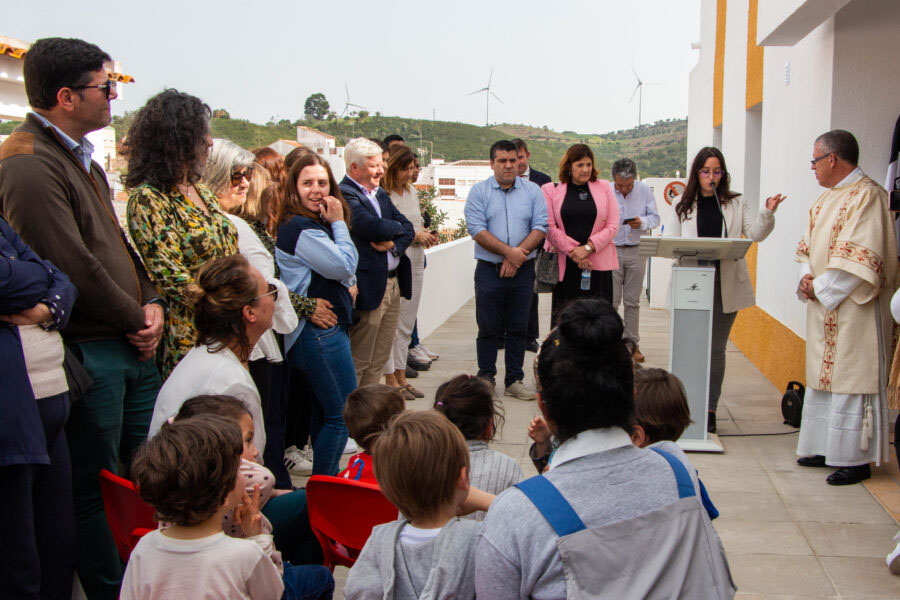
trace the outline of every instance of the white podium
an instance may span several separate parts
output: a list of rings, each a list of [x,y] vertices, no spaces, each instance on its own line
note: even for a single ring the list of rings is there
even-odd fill
[[[639,255],[675,259],[676,263],[672,270],[670,294],[670,351],[669,370],[681,380],[684,386],[693,422],[684,432],[678,442],[679,446],[686,451],[723,452],[723,448],[716,435],[707,433],[708,399],[710,376],[710,359],[715,277],[715,267],[709,261],[739,259],[745,255],[753,241],[744,239],[657,237],[643,236],[640,242]],[[685,259],[698,266],[679,266]]]

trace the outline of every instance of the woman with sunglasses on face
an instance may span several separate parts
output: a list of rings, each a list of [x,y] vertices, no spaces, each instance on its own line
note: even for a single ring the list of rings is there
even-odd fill
[[[226,216],[213,192],[200,182],[211,143],[209,132],[210,108],[197,97],[170,89],[152,98],[138,111],[126,137],[128,168],[124,181],[130,190],[127,211],[129,233],[152,281],[169,306],[168,318],[158,356],[162,377],[167,377],[182,358],[197,342],[192,308],[187,299],[186,290],[198,269],[209,260],[237,253],[237,231]]]
[[[730,190],[730,177],[721,151],[713,146],[700,149],[693,161],[684,193],[676,199],[673,217],[665,226],[664,235],[682,237],[748,238],[756,242],[766,239],[774,227],[774,213],[784,198],[780,193],[765,200],[758,213],[750,200]],[[725,370],[725,348],[738,310],[755,305],[755,296],[745,258],[715,262],[715,276],[709,393],[708,400],[708,432],[716,432],[716,412]],[[681,259],[681,266],[696,266],[697,260]]]
[[[316,154],[306,153],[296,159],[288,169],[284,182],[276,248],[276,258],[284,281],[292,291],[329,300],[338,322],[331,327],[322,327],[310,320],[301,320],[300,326],[285,338],[285,351],[290,364],[306,374],[315,395],[310,428],[313,451],[313,474],[334,475],[338,472],[340,458],[348,437],[342,414],[346,396],[357,387],[356,373],[351,353],[348,329],[351,323],[352,297],[355,293],[358,253],[349,233],[350,210],[327,163]]]

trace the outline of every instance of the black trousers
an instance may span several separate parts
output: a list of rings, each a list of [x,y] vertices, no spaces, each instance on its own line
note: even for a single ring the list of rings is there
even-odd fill
[[[0,467],[0,514],[4,515],[4,540],[0,545],[0,597],[22,599],[54,599],[71,597],[75,559],[75,528],[70,459],[64,428],[69,412],[68,393],[37,400],[46,440],[50,464],[19,464]]]
[[[581,270],[571,259],[567,258],[564,279],[557,284],[552,293],[551,318],[551,328],[556,326],[561,311],[572,301],[583,298],[603,299],[611,303],[612,298],[612,271],[591,271],[590,290],[581,290]]]
[[[263,453],[263,463],[275,476],[275,487],[279,489],[292,489],[293,486],[287,469],[284,463],[285,438],[288,398],[290,387],[289,382],[290,368],[284,363],[271,363],[265,358],[248,362],[250,373],[260,395],[261,405],[264,418],[264,427],[266,434],[266,444]]]

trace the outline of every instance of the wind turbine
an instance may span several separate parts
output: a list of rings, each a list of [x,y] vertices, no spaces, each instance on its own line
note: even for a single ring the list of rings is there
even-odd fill
[[[633,66],[631,68],[634,75],[636,79],[637,83],[631,96],[628,101],[628,103],[631,103],[636,93],[638,96],[639,109],[638,120],[638,127],[642,126],[641,125],[642,107],[642,89],[645,84],[641,79],[638,75]],[[647,83],[646,85],[656,85],[651,83]]]
[[[472,95],[483,92],[485,93],[486,105],[486,126],[489,126],[489,105],[490,97],[492,96],[498,101],[502,104],[506,104],[491,90],[491,85],[493,70],[494,70],[492,66],[487,85],[485,87],[475,91],[466,95]]]
[[[349,89],[348,85],[345,81],[346,102],[341,114],[340,116],[342,119],[348,111],[348,107],[354,107],[360,109],[364,109],[364,107],[350,102]]]

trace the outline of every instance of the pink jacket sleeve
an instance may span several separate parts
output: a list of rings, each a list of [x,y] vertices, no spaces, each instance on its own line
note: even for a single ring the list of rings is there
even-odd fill
[[[619,213],[618,204],[611,191],[609,183],[605,181],[601,183],[604,191],[606,206],[606,218],[605,222],[600,230],[592,234],[589,238],[596,252],[613,242],[619,227]]]
[[[559,196],[564,197],[564,192],[563,183],[556,187],[552,183],[548,183],[541,187],[547,201],[548,215],[548,230],[547,239],[550,245],[556,252],[568,255],[571,250],[580,244],[565,234],[562,224],[556,222],[555,205],[562,201]]]

